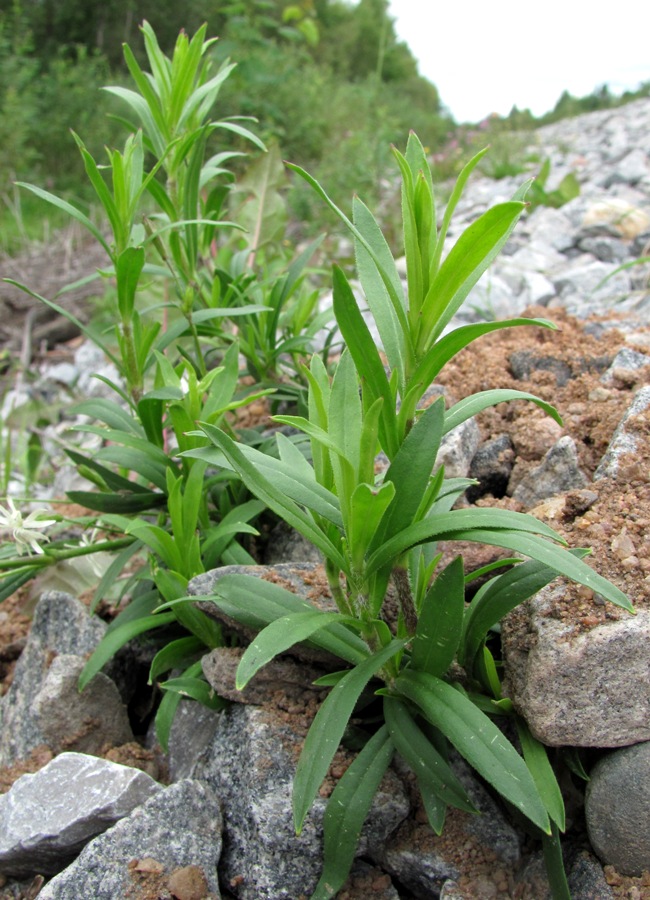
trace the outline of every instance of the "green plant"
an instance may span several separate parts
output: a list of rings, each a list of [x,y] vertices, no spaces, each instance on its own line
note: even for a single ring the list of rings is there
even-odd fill
[[[614,603],[633,611],[626,596],[582,561],[586,551],[565,549],[555,531],[528,515],[490,508],[451,508],[469,483],[466,479],[447,479],[435,463],[441,438],[458,424],[496,402],[530,399],[558,419],[553,407],[528,393],[494,390],[476,394],[445,410],[442,398],[421,409],[424,393],[446,362],[473,340],[496,329],[517,326],[553,327],[543,320],[520,319],[469,325],[444,333],[467,294],[502,247],[523,210],[526,184],[511,201],[491,208],[464,232],[443,262],[442,249],[450,219],[468,177],[483,156],[481,152],[462,170],[438,231],[430,171],[423,148],[413,133],[404,154],[394,151],[403,179],[403,228],[408,278],[406,297],[392,256],[372,213],[356,198],[353,221],[346,219],[312,176],[292,166],[342,219],[355,241],[358,275],[382,342],[388,365],[379,354],[343,271],[334,268],[334,314],[347,346],[331,378],[318,355],[304,373],[309,382],[308,417],[276,416],[276,422],[297,427],[311,438],[311,462],[279,432],[275,457],[234,441],[224,431],[206,422],[200,428],[214,446],[192,450],[186,456],[233,469],[254,494],[321,550],[335,609],[326,613],[278,586],[246,575],[221,577],[212,600],[230,616],[261,631],[244,653],[236,678],[241,689],[262,665],[297,642],[309,641],[341,658],[342,670],[320,681],[333,688],[311,724],[296,771],[293,794],[295,828],[299,832],[361,696],[369,690],[380,699],[380,726],[367,723],[366,743],[335,788],[324,816],[324,869],[314,899],[333,897],[345,880],[353,860],[358,835],[378,785],[396,750],[414,770],[432,828],[440,833],[448,806],[475,811],[447,759],[452,744],[542,839],[555,898],[568,897],[558,840],[565,823],[562,797],[545,751],[501,693],[497,664],[485,641],[491,629],[504,615],[560,574],[587,585]],[[440,571],[436,541],[470,540],[510,550],[506,573],[489,578],[466,608],[465,585],[492,568],[465,574],[460,556]],[[500,715],[512,718],[517,726],[523,758],[492,720]],[[390,617],[384,601],[390,588],[398,599],[399,615]],[[381,447],[389,462],[383,476],[375,477],[376,454]]]
[[[558,208],[580,195],[580,185],[575,174],[571,171],[563,177],[556,189],[547,192],[546,185],[551,169],[550,159],[546,158],[539,172],[530,187],[529,200],[531,209],[541,205],[554,208]]]
[[[110,227],[110,237],[78,207],[32,184],[21,186],[82,224],[105,250],[109,264],[102,275],[115,280],[114,339],[81,324],[59,304],[18,285],[73,321],[115,363],[120,379],[106,382],[114,397],[77,403],[74,411],[91,419],[72,430],[99,438],[102,445],[91,453],[69,442],[65,449],[70,461],[96,490],[69,491],[69,499],[96,513],[79,522],[80,527],[100,529],[106,538],[95,545],[96,552],[112,551],[116,554],[94,592],[93,608],[112,589],[114,600],[131,599],[89,661],[80,679],[83,687],[119,647],[137,635],[154,632],[163,645],[152,666],[152,679],[172,669],[185,669],[180,679],[165,682],[168,692],[157,716],[159,736],[164,745],[181,691],[215,705],[195,664],[201,648],[212,648],[221,641],[220,629],[204,613],[182,607],[158,617],[152,614],[162,604],[184,596],[189,579],[222,561],[253,562],[238,536],[257,533],[251,522],[264,508],[230,472],[207,472],[205,463],[178,455],[200,447],[207,439],[190,435],[200,420],[234,433],[228,417],[233,411],[271,392],[257,385],[240,387],[239,345],[234,334],[234,318],[242,316],[247,329],[262,333],[276,358],[265,360],[265,374],[288,352],[305,348],[297,339],[293,348],[276,339],[280,313],[303,276],[305,254],[287,272],[268,279],[269,306],[250,266],[241,266],[247,289],[225,297],[214,260],[245,226],[220,219],[234,177],[225,166],[237,153],[212,151],[211,138],[225,131],[262,148],[260,140],[238,119],[214,120],[209,116],[231,64],[210,73],[210,46],[203,26],[191,39],[182,32],[170,60],[161,51],[152,28],[145,22],[142,29],[151,72],[145,74],[127,45],[125,55],[136,89],[118,86],[107,89],[125,102],[136,118],[122,150],[108,149],[108,165],[99,165],[78,136],[74,135],[90,182]],[[50,565],[93,552],[93,546],[72,546],[53,539],[44,553],[28,559],[9,547],[0,562],[2,597]],[[312,318],[313,300],[309,308],[300,307],[295,319],[302,326]],[[135,572],[122,578],[115,597],[114,581],[138,560]],[[255,316],[269,312],[272,320],[256,323]],[[149,305],[157,290],[163,303]]]

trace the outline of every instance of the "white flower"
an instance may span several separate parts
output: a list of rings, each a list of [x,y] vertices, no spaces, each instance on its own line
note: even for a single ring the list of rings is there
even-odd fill
[[[11,498],[7,498],[8,509],[0,505],[0,528],[4,528],[12,531],[13,537],[19,547],[20,553],[25,547],[28,553],[33,551],[38,554],[44,553],[39,542],[49,541],[49,537],[40,533],[39,529],[47,528],[56,523],[56,519],[42,519],[43,514],[49,514],[49,510],[42,508],[32,511],[24,520],[21,512],[17,510]]]

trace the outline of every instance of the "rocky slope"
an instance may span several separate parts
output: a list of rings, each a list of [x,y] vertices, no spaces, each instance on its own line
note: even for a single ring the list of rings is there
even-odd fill
[[[650,897],[650,724],[650,543],[650,296],[645,265],[616,269],[647,254],[650,236],[650,100],[548,126],[536,135],[537,152],[552,159],[549,189],[571,170],[581,183],[581,195],[559,210],[540,206],[524,217],[505,250],[468,301],[466,317],[542,314],[556,321],[558,333],[530,329],[487,337],[455,359],[440,384],[456,400],[479,389],[516,386],[556,403],[565,423],[561,428],[530,407],[511,403],[488,413],[449,440],[444,450],[447,468],[480,481],[469,502],[533,511],[565,534],[571,546],[594,546],[593,565],[627,591],[638,611],[635,617],[604,604],[598,596],[562,585],[546,590],[503,624],[509,693],[542,741],[559,748],[579,748],[592,777],[585,799],[581,781],[562,768],[569,816],[567,863],[574,898]],[[81,659],[98,641],[105,626],[72,597],[52,592],[41,599],[22,653],[15,619],[0,612],[0,664],[18,656],[10,685],[0,701],[0,754],[6,787],[20,770],[40,770],[0,796],[0,868],[10,879],[3,896],[57,898],[178,897],[297,898],[308,894],[317,877],[323,802],[319,800],[299,841],[291,832],[290,793],[296,754],[316,698],[306,685],[290,688],[288,674],[261,685],[256,695],[218,715],[188,702],[173,729],[169,758],[129,741],[121,714],[138,673],[138,661],[123,662],[96,685],[98,707],[79,703],[74,686]],[[548,895],[538,849],[458,760],[458,771],[483,817],[451,814],[445,834],[435,839],[413,799],[409,776],[399,764],[383,783],[362,836],[359,862],[340,898],[542,898]],[[305,547],[291,540],[278,552],[279,540],[268,543],[265,560],[278,576],[312,592],[319,576],[316,563],[304,564]],[[490,204],[511,197],[522,177],[505,180],[474,179],[459,208],[452,238]],[[85,362],[66,359],[66,370],[43,367],[40,390],[53,391],[57,378],[87,390]],[[206,677],[226,695],[230,660],[218,653],[205,661]],[[126,782],[120,761],[149,771]],[[192,586],[197,595],[205,594],[216,573]],[[469,547],[468,564],[487,561]],[[342,752],[331,777],[347,765]],[[127,743],[130,753],[106,749]]]

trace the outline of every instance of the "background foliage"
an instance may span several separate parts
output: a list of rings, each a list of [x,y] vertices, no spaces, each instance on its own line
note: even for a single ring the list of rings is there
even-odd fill
[[[74,151],[70,128],[83,135],[92,156],[101,156],[103,145],[115,146],[122,135],[119,123],[105,114],[119,112],[114,98],[100,89],[102,85],[126,83],[122,44],[129,43],[143,62],[138,26],[149,20],[165,53],[170,53],[181,28],[191,34],[205,21],[208,34],[220,37],[214,51],[221,62],[229,56],[239,63],[220,97],[220,115],[255,115],[262,140],[277,139],[282,157],[305,167],[329,185],[334,201],[345,204],[355,191],[374,203],[380,181],[390,163],[389,146],[401,144],[412,129],[432,152],[441,152],[450,136],[465,146],[434,85],[419,75],[417,64],[408,47],[397,38],[386,0],[241,0],[216,4],[210,0],[189,0],[184,4],[155,0],[0,0],[0,234],[14,234],[17,216],[28,223],[39,215],[29,199],[18,202],[11,183],[16,180],[37,181],[72,198],[88,199],[81,159]],[[584,99],[563,93],[554,109],[537,121],[528,110],[513,109],[508,117],[490,122],[490,132],[531,128],[562,117],[624,102],[649,91],[647,86],[616,99],[605,86]],[[313,234],[322,227],[322,211],[305,185],[294,183],[288,200],[295,219],[313,224]],[[458,174],[456,154],[437,172],[438,178]]]

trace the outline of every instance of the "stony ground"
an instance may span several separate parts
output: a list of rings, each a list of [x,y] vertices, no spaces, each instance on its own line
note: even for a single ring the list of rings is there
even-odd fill
[[[555,404],[565,422],[562,428],[533,406],[522,402],[504,404],[481,415],[479,422],[484,440],[507,432],[514,443],[514,472],[522,475],[538,462],[561,435],[568,434],[576,441],[580,464],[587,477],[591,476],[636,388],[650,382],[650,373],[646,368],[632,375],[623,373],[605,388],[600,380],[601,371],[581,368],[581,358],[613,357],[626,344],[624,332],[609,328],[594,337],[594,321],[581,322],[560,311],[530,309],[529,315],[543,315],[556,323],[558,331],[528,328],[510,332],[499,332],[472,345],[447,367],[441,378],[454,401],[476,391],[500,387],[512,387],[530,391]],[[598,495],[589,513],[577,516],[564,501],[560,510],[549,504],[537,511],[565,536],[571,545],[593,547],[593,564],[601,573],[618,581],[638,607],[650,603],[650,554],[644,554],[641,564],[621,573],[620,560],[626,546],[614,540],[624,526],[633,545],[645,541],[650,518],[650,458],[636,458],[628,475],[628,493],[611,495],[605,482],[593,488]],[[464,875],[461,886],[467,897],[517,898],[521,900],[537,900],[539,887],[530,879],[514,888],[513,873],[498,867],[476,847],[459,847]],[[29,627],[32,591],[25,590],[6,601],[0,610],[0,695],[6,691]],[[599,606],[596,598],[578,590],[566,596],[558,615],[588,628],[619,612],[615,608]],[[559,361],[571,368],[573,376],[559,387],[555,373],[547,370],[533,371],[527,380],[516,380],[512,373],[511,355],[524,349]],[[650,898],[650,873],[638,879],[626,878],[609,867],[605,874],[617,898]],[[106,749],[107,757],[145,769],[162,778],[152,754],[138,745]],[[44,747],[23,764],[0,772],[0,792],[7,789],[20,774],[38,769],[52,757]],[[138,869],[137,876],[141,900],[159,897],[159,874]],[[381,893],[384,886],[371,880],[363,885],[351,884],[342,897],[352,898]],[[479,505],[494,504],[520,510],[522,506],[507,496],[496,498],[490,495],[478,500]],[[486,561],[479,548],[468,547],[468,565]],[[37,896],[38,885],[27,886],[23,897]],[[650,424],[646,417],[637,424],[647,436]],[[445,835],[453,843],[453,827]],[[644,444],[646,454],[650,445],[647,439]]]

